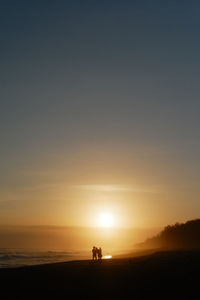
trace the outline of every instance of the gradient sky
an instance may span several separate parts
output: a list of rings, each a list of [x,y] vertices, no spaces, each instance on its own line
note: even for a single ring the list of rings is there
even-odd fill
[[[167,224],[199,217],[200,205],[200,162],[199,158],[200,144],[200,102],[199,98],[200,58],[200,1],[156,1],[134,0],[108,1],[79,1],[72,0],[44,1],[1,0],[0,5],[0,176],[0,225],[51,225],[74,226],[95,226],[97,215],[102,211],[109,211],[114,214],[118,227],[159,227]]]

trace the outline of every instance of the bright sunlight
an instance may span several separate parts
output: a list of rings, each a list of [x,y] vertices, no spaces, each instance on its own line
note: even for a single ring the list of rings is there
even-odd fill
[[[113,227],[114,223],[114,219],[112,214],[107,212],[103,212],[105,213],[101,213],[99,216],[98,221],[98,225],[101,227]]]

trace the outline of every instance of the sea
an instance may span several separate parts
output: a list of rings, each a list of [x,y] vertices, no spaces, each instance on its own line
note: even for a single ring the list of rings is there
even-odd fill
[[[90,252],[86,251],[52,251],[36,250],[14,249],[0,248],[0,268],[14,268],[18,267],[35,265],[51,263],[69,261],[75,260],[90,259]]]

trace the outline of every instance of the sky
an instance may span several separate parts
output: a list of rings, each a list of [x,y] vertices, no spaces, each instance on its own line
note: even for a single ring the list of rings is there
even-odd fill
[[[0,226],[41,226],[98,227],[98,217],[104,212],[108,212],[114,218],[114,226],[118,228],[160,228],[166,225],[199,217],[200,204],[199,197],[200,163],[199,158],[200,144],[199,131],[200,121],[199,117],[200,103],[199,99],[200,51],[200,6],[199,1],[172,0],[162,1],[103,0],[99,1],[68,1],[60,0],[56,1],[34,0],[25,1],[1,0],[0,5],[0,180]]]

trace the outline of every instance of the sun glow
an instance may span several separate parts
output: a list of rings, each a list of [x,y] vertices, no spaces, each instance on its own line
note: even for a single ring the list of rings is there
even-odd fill
[[[107,255],[103,256],[103,259],[111,259],[112,257],[112,255]]]
[[[106,213],[101,213],[99,216],[98,221],[98,225],[101,227],[113,227],[114,223],[114,219],[112,214],[110,213],[104,212]]]

